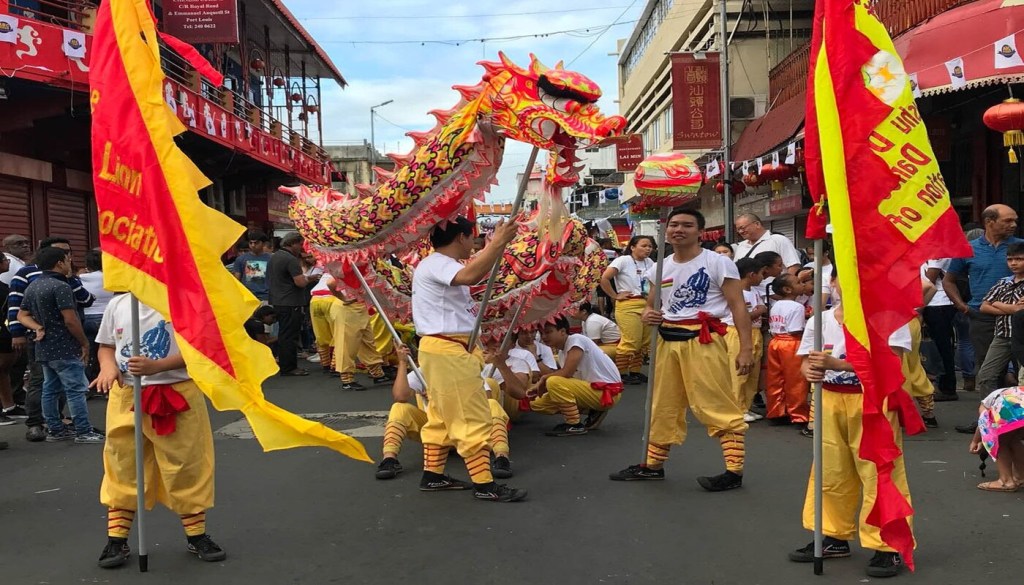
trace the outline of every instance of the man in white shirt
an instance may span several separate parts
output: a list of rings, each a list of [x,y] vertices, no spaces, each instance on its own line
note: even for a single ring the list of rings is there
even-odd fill
[[[581,322],[582,334],[594,341],[604,353],[614,360],[616,356],[617,346],[621,338],[621,333],[617,324],[612,320],[593,312],[592,305],[588,302],[581,303],[573,316]]]
[[[512,502],[524,499],[527,492],[494,483],[491,469],[491,415],[483,389],[482,369],[483,357],[478,348],[468,348],[468,340],[474,329],[479,308],[471,297],[469,287],[483,280],[500,257],[505,247],[516,235],[519,222],[499,223],[488,246],[470,259],[474,244],[474,224],[461,216],[434,227],[430,237],[434,252],[421,261],[413,275],[412,313],[417,334],[421,336],[419,351],[421,367],[428,394],[427,421],[420,433],[424,448],[424,473],[420,485],[420,491],[438,491],[470,488],[467,484],[443,474],[450,447],[455,447],[467,466],[476,498],[485,501]]]
[[[562,315],[552,323],[545,324],[542,330],[542,339],[545,344],[558,351],[561,367],[552,373],[542,376],[536,387],[529,392],[531,411],[547,414],[561,414],[566,422],[557,425],[545,435],[558,437],[582,435],[597,427],[614,405],[618,402],[623,386],[619,372],[614,361],[606,355],[594,341],[581,334],[570,334],[568,320]],[[581,421],[580,406],[589,410],[587,422]]]
[[[943,288],[942,280],[951,262],[950,258],[930,260],[921,266],[922,278],[932,283],[937,289],[935,294],[927,304],[922,313],[923,319],[929,334],[941,358],[942,372],[938,378],[937,390],[933,397],[936,402],[958,400],[955,368],[953,334],[957,310]]]
[[[782,258],[787,271],[794,275],[801,264],[800,256],[792,242],[784,235],[772,233],[763,226],[761,220],[755,213],[741,214],[735,221],[734,226],[737,234],[746,239],[734,245],[735,259],[753,257],[762,252],[769,251],[778,253]]]
[[[539,340],[539,333],[528,329],[521,329],[517,331],[517,337],[516,348],[522,349],[534,357],[535,362],[538,366],[540,374],[545,375],[557,370],[559,366],[556,362],[552,349]]]
[[[723,491],[741,487],[745,452],[745,434],[748,426],[744,419],[745,409],[733,388],[729,368],[735,367],[740,375],[748,375],[753,365],[751,324],[742,293],[743,287],[736,265],[727,257],[702,248],[700,239],[705,227],[705,217],[698,211],[676,207],[669,215],[666,234],[674,253],[665,259],[662,278],[660,306],[655,306],[651,295],[643,317],[647,324],[658,327],[658,344],[647,455],[644,462],[610,475],[614,481],[662,480],[670,447],[684,442],[687,430],[686,415],[688,410],[707,427],[710,435],[719,438],[726,469],[722,475],[697,478],[698,483],[708,491]],[[734,363],[730,363],[727,336],[738,336],[738,350]],[[653,268],[647,277],[653,281],[657,277]]]
[[[32,255],[32,248],[30,240],[26,237],[18,234],[11,234],[3,239],[4,255],[9,259],[9,266],[7,270],[0,274],[0,282],[10,286],[12,280],[21,268],[25,267]]]

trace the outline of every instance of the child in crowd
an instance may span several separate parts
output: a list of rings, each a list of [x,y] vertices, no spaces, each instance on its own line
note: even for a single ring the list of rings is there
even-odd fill
[[[774,298],[775,291],[772,286],[774,279],[781,275],[786,269],[781,255],[775,252],[769,251],[765,251],[757,254],[754,258],[765,268],[764,277],[761,286],[758,291],[764,299]]]
[[[244,325],[246,331],[250,338],[266,345],[271,346],[276,343],[276,337],[272,337],[267,331],[267,326],[272,325],[277,321],[276,310],[271,306],[265,305],[258,308],[250,318]]]
[[[1006,262],[1012,274],[998,281],[989,291],[984,298],[980,308],[981,313],[996,316],[994,335],[984,361],[977,373],[977,383],[979,391],[988,394],[1001,385],[1001,381],[1012,358],[1010,341],[1014,330],[1011,316],[1024,308],[1024,242],[1009,243],[1006,250]]]
[[[797,354],[803,334],[806,319],[803,305],[796,301],[799,293],[796,277],[790,274],[783,274],[776,278],[773,286],[779,299],[773,303],[770,313],[769,327],[772,335],[767,352],[767,376],[766,385],[767,419],[774,424],[794,424],[805,425],[802,431],[805,435],[809,416],[808,391],[809,387],[800,370],[802,360]]]
[[[970,444],[970,452],[978,454],[983,446],[996,462],[999,476],[998,480],[980,483],[977,487],[981,490],[1003,492],[1015,492],[1024,485],[1024,390],[1020,387],[1010,387],[993,391],[982,402],[979,408],[978,427]]]
[[[764,317],[768,311],[765,302],[757,291],[764,277],[764,268],[755,258],[745,258],[735,261],[743,288],[743,296],[751,321],[752,341],[754,365],[749,374],[744,376],[732,369],[733,386],[745,411],[744,420],[749,423],[764,418],[760,415],[749,410],[758,389],[763,353],[763,336],[762,332]],[[738,343],[730,343],[730,358],[733,362],[738,354]],[[731,336],[727,340],[739,340]]]
[[[604,353],[614,360],[616,355],[616,349],[621,337],[619,328],[614,321],[593,312],[592,305],[588,302],[582,302],[573,316],[581,321],[582,333],[596,343]]]

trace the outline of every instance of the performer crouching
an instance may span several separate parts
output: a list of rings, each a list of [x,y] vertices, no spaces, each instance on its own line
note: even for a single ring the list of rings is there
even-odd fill
[[[485,278],[507,244],[515,237],[517,222],[498,224],[490,243],[466,264],[459,261],[469,259],[473,246],[473,224],[462,216],[433,228],[430,238],[435,251],[418,265],[413,276],[412,312],[417,333],[422,337],[419,348],[421,368],[425,379],[428,399],[427,421],[420,433],[424,446],[424,471],[420,486],[423,491],[465,489],[469,486],[444,474],[449,449],[454,446],[465,461],[477,500],[509,502],[525,499],[526,491],[494,483],[491,471],[490,451],[491,413],[483,392],[482,368],[484,359],[478,348],[468,348],[468,340],[475,327],[475,314],[478,309],[468,289]]]
[[[753,364],[750,318],[744,301],[742,284],[735,264],[728,258],[701,247],[700,238],[705,226],[705,217],[696,210],[676,208],[668,216],[666,236],[675,253],[664,260],[661,306],[655,307],[651,296],[643,317],[648,324],[659,326],[649,441],[645,461],[610,475],[610,479],[620,481],[664,479],[664,465],[672,445],[682,444],[687,436],[686,411],[692,409],[694,416],[707,427],[709,435],[719,438],[727,471],[717,476],[698,478],[698,483],[708,491],[722,491],[741,487],[745,452],[745,433],[748,428],[739,396],[733,391],[730,368],[735,367],[740,375],[748,374]],[[726,335],[734,324],[739,348],[734,364],[730,364]],[[646,278],[654,281],[657,275],[652,267]]]
[[[187,537],[187,549],[202,560],[212,562],[224,560],[227,554],[206,534],[206,510],[214,505],[214,448],[207,406],[202,393],[189,376],[174,336],[172,325],[153,309],[140,303],[141,356],[131,357],[131,296],[124,294],[113,299],[106,308],[97,336],[100,373],[91,386],[101,393],[109,393],[106,416],[107,434],[103,455],[104,475],[100,490],[100,500],[108,509],[108,541],[99,559],[99,567],[110,568],[123,565],[131,553],[127,540],[137,506],[132,376],[142,376],[142,390],[146,508],[151,509],[158,501],[179,515]]]
[[[570,334],[568,320],[561,315],[555,321],[544,326],[541,334],[543,343],[558,352],[560,368],[542,376],[536,386],[529,393],[531,411],[547,414],[562,414],[566,422],[557,425],[545,435],[558,437],[581,435],[598,426],[610,410],[619,400],[623,384],[615,363],[594,341],[582,334]],[[584,423],[581,419],[580,406],[588,410],[588,417]]]

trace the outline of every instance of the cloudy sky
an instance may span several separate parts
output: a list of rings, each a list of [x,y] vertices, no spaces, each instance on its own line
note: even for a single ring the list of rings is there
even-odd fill
[[[444,2],[397,0],[327,2],[323,0],[286,0],[288,7],[332,58],[350,84],[344,91],[332,82],[324,87],[324,144],[360,143],[370,137],[370,107],[390,99],[395,102],[377,110],[375,129],[377,148],[383,152],[408,151],[412,142],[404,136],[406,131],[430,129],[434,120],[426,111],[454,106],[459,96],[450,86],[478,83],[484,70],[475,62],[495,59],[501,50],[519,64],[527,64],[531,51],[550,67],[560,59],[595,80],[606,93],[598,104],[605,113],[617,113],[616,94],[617,57],[613,56],[618,38],[628,38],[646,0],[597,0],[587,3],[559,3],[546,0],[451,0]],[[511,201],[515,193],[515,176],[527,164],[529,146],[509,142],[497,187],[493,188],[488,201]]]

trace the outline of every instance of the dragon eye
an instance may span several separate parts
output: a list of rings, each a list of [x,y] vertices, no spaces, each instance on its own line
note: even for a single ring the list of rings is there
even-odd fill
[[[591,81],[577,74],[573,74],[574,78],[569,78],[569,72],[557,70],[549,70],[548,72],[539,76],[538,81],[539,89],[552,96],[571,100],[586,104],[594,103],[602,96],[598,87]]]

